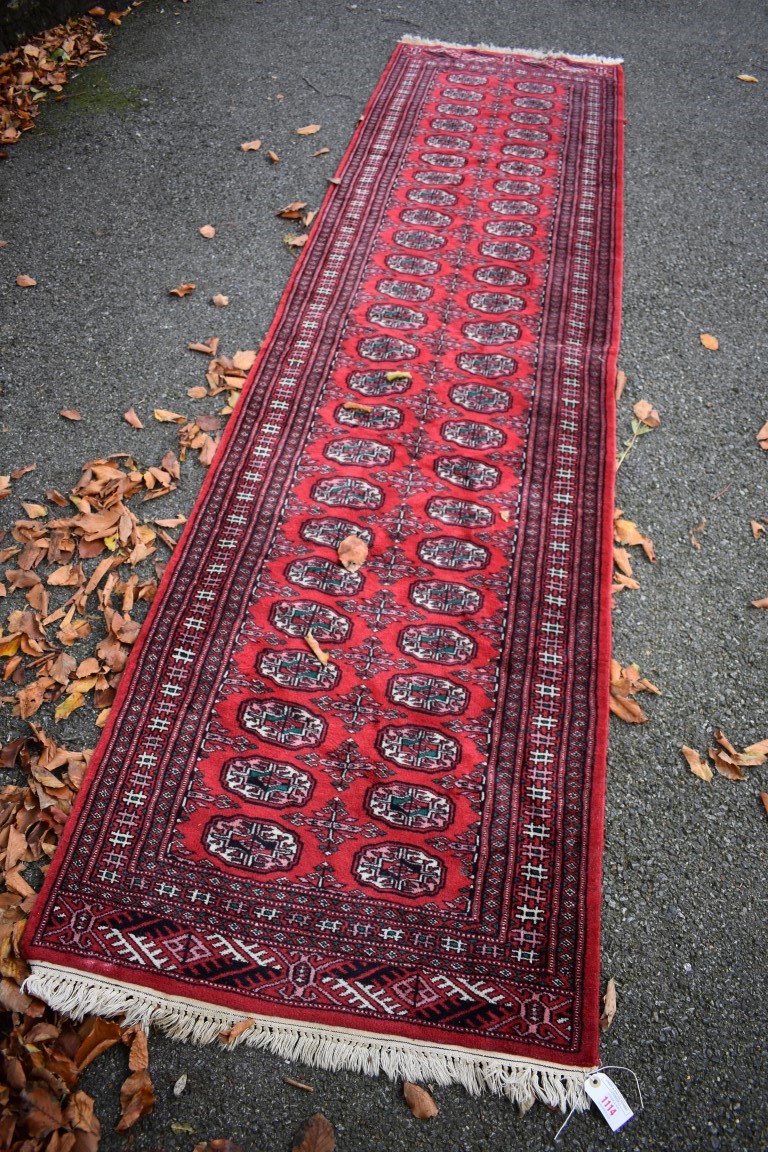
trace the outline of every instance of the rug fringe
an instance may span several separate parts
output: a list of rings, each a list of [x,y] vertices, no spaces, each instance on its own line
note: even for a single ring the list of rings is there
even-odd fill
[[[487,1092],[502,1095],[525,1111],[537,1100],[563,1112],[572,1109],[583,1112],[590,1104],[583,1087],[588,1069],[575,1069],[553,1064],[511,1059],[499,1055],[463,1052],[457,1048],[322,1026],[254,1016],[121,983],[39,962],[33,963],[23,991],[44,1000],[52,1009],[65,1013],[76,1021],[92,1014],[105,1017],[124,1016],[127,1025],[139,1023],[146,1032],[154,1025],[174,1039],[202,1044],[213,1043],[240,1021],[252,1020],[252,1026],[223,1047],[233,1048],[242,1044],[269,1051],[287,1061],[296,1061],[329,1070],[348,1070],[374,1076],[384,1072],[389,1078],[441,1085],[462,1084],[472,1096]]]
[[[519,55],[537,59],[560,59],[575,63],[596,64],[612,66],[620,65],[624,62],[622,57],[610,57],[598,55],[577,55],[554,50],[532,49],[515,49],[482,43],[478,44],[463,44],[425,38],[405,33],[400,39],[400,43],[408,44],[416,46],[439,47],[460,50],[474,50],[509,55]]]

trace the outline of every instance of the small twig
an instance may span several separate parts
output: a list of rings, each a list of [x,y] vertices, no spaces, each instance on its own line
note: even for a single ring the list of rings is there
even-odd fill
[[[301,77],[317,94],[325,98],[339,98],[352,99],[352,95],[348,93],[332,92],[328,93],[321,90],[311,81],[306,76],[302,74]]]
[[[713,501],[717,500],[727,493],[733,485],[733,481],[731,481],[711,497],[712,502]]]
[[[310,1092],[314,1092],[314,1087],[305,1083],[293,1079],[288,1077],[283,1077],[284,1082],[290,1085],[304,1090]]]

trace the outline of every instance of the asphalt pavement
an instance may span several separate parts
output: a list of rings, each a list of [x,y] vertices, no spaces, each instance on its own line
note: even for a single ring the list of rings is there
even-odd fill
[[[151,420],[152,407],[188,411],[187,387],[200,382],[202,359],[185,346],[216,333],[225,352],[255,347],[263,337],[294,262],[277,209],[295,199],[316,206],[395,43],[401,34],[625,57],[627,92],[625,281],[622,364],[630,379],[620,406],[620,432],[628,429],[633,402],[646,397],[660,410],[663,426],[641,441],[619,473],[618,503],[654,540],[659,562],[636,561],[641,590],[621,594],[615,614],[615,655],[634,662],[663,690],[641,728],[612,722],[604,868],[603,976],[618,981],[618,1014],[601,1047],[604,1063],[632,1068],[641,1084],[645,1109],[615,1136],[596,1113],[573,1118],[561,1139],[563,1148],[751,1152],[768,1149],[768,1035],[766,870],[768,822],[757,793],[768,790],[768,766],[750,771],[747,783],[694,780],[678,751],[684,742],[705,752],[718,726],[740,747],[768,737],[767,613],[749,605],[768,593],[768,538],[753,540],[748,521],[768,515],[768,458],[755,437],[768,415],[765,354],[765,147],[766,90],[764,11],[757,0],[634,3],[629,0],[412,0],[408,3],[278,0],[147,0],[111,36],[112,52],[78,76],[0,167],[0,439],[0,472],[37,461],[0,508],[3,527],[22,514],[18,502],[72,486],[87,458],[133,450],[153,464],[176,442],[175,429]],[[561,1118],[539,1105],[521,1119],[503,1099],[470,1097],[460,1088],[435,1090],[441,1114],[426,1124],[410,1116],[397,1084],[347,1073],[322,1072],[242,1047],[234,1052],[183,1045],[152,1034],[150,1063],[159,1103],[126,1139],[113,1132],[127,1057],[114,1048],[87,1070],[82,1086],[95,1096],[104,1127],[103,1150],[188,1152],[200,1140],[228,1136],[248,1152],[281,1152],[304,1116],[321,1109],[336,1126],[340,1152],[466,1152],[550,1148]],[[179,490],[161,503],[164,515],[189,511],[204,471],[192,460]],[[56,734],[74,746],[92,745],[96,732],[82,708]],[[121,419],[129,405],[148,418],[140,434]],[[199,288],[184,300],[170,298],[167,289],[188,280]],[[710,353],[698,342],[701,331],[717,335],[721,349]],[[84,420],[71,425],[58,416],[60,408],[79,408]],[[632,1103],[637,1097],[628,1072],[615,1077]],[[15,288],[18,273],[34,276],[37,289]],[[261,153],[242,153],[238,144],[259,137]],[[17,721],[2,719],[1,738],[18,734]],[[285,1075],[310,1083],[312,1094],[285,1084]],[[314,137],[297,137],[296,127],[321,123]],[[178,1099],[171,1087],[184,1071],[189,1083]],[[209,304],[218,291],[232,300],[223,310]],[[197,233],[208,222],[218,230],[212,243]]]

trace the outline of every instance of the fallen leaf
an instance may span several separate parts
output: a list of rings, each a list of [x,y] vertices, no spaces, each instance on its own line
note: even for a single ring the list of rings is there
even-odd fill
[[[183,1073],[176,1081],[173,1086],[173,1093],[175,1097],[179,1097],[185,1090],[188,1080],[188,1074]]]
[[[750,74],[738,74],[736,78],[742,82],[755,83],[759,83],[758,78]]]
[[[335,186],[339,186],[341,183],[341,179],[337,177],[328,178],[328,183]]]
[[[22,507],[27,515],[31,519],[37,519],[42,518],[48,515],[48,510],[45,506],[35,503],[22,502]]]
[[[768,420],[761,428],[757,434],[757,441],[762,449],[768,451]]]
[[[610,1027],[616,1014],[617,1006],[617,1001],[615,980],[612,976],[607,983],[606,990],[603,1001],[603,1010],[599,1022],[600,1030],[605,1033]]]
[[[614,562],[624,576],[631,577],[633,573],[629,554],[625,548],[620,548],[614,547],[613,552],[613,556]]]
[[[153,410],[154,418],[159,422],[179,423],[183,424],[187,422],[186,416],[164,409],[157,408]]]
[[[639,400],[633,407],[633,411],[638,420],[649,427],[655,428],[660,426],[661,420],[658,412],[647,400]]]
[[[620,543],[631,546],[641,546],[650,561],[655,563],[656,557],[653,544],[650,538],[641,533],[634,522],[620,518],[614,521],[614,531],[616,540]],[[626,575],[632,575],[630,570]]]
[[[327,665],[330,657],[328,653],[324,651],[310,630],[305,634],[304,639],[308,646],[323,666]]]
[[[749,755],[764,755],[768,756],[768,739],[751,745],[745,748],[745,753]]]
[[[307,136],[315,134],[321,129],[321,125],[317,124],[311,124],[296,130],[296,134],[302,136]]]
[[[411,1112],[417,1119],[424,1120],[431,1119],[438,1115],[439,1110],[434,1100],[428,1091],[416,1084],[406,1081],[403,1085],[403,1092],[405,1100]]]
[[[766,532],[766,527],[761,523],[751,519],[750,524],[752,534],[754,539],[759,539],[761,535]]]
[[[55,723],[68,717],[72,712],[81,707],[86,701],[85,695],[78,691],[74,691],[61,702],[57,706],[54,713]]]
[[[726,753],[716,748],[710,748],[708,753],[719,773],[728,779],[734,781],[745,781],[747,778],[739,765]]]
[[[186,296],[196,289],[196,284],[191,282],[184,283],[175,288],[169,290],[169,294],[181,298]]]
[[[765,810],[768,816],[768,793],[761,791],[759,794]]]
[[[229,305],[229,297],[223,294],[217,293],[212,298],[212,302],[215,306],[220,307],[225,307]]]
[[[121,1117],[115,1127],[115,1131],[122,1132],[127,1131],[144,1116],[151,1112],[155,1102],[155,1096],[151,1080],[147,1070],[133,1072],[124,1082],[120,1090]]]
[[[144,426],[132,406],[128,411],[123,414],[124,420],[131,426],[136,429],[143,429]]]
[[[512,514],[510,510],[506,509],[502,509],[499,513],[500,518],[506,523],[510,522],[511,516]]]
[[[75,410],[61,410],[59,414],[64,418],[70,421],[77,422],[83,419],[79,411]]]
[[[618,370],[616,375],[615,396],[616,401],[618,401],[622,395],[626,386],[627,380],[626,373],[622,370]]]
[[[338,546],[338,557],[341,564],[348,572],[355,573],[362,567],[368,556],[368,545],[359,536],[352,534],[344,538]]]
[[[146,1033],[139,1027],[132,1038],[129,1053],[129,1070],[133,1072],[147,1071],[149,1064],[148,1039]]]
[[[642,723],[647,722],[648,718],[638,703],[632,698],[621,696],[617,696],[612,693],[610,697],[610,710],[620,718],[629,723]]]
[[[284,243],[291,248],[302,248],[307,242],[309,238],[306,234],[299,235],[291,234],[287,234],[284,238]]]
[[[394,370],[385,373],[385,378],[387,382],[393,382],[401,380],[412,380],[412,374],[407,371]]]
[[[91,1017],[80,1029],[81,1042],[73,1057],[75,1063],[80,1071],[84,1069],[94,1060],[105,1051],[120,1041],[120,1029],[114,1021],[108,1021],[100,1017]]]
[[[759,609],[768,609],[768,596],[755,600],[751,602],[752,606]]]
[[[323,148],[318,150],[313,153],[313,157],[319,157],[323,155],[329,154],[330,150],[329,148]]]
[[[103,7],[97,6],[88,10],[88,14],[93,17],[99,18],[105,16],[106,11]]]
[[[223,1031],[219,1034],[218,1038],[221,1043],[226,1045],[230,1044],[253,1027],[256,1022],[253,1018],[248,1018],[240,1021],[229,1029]]]
[[[713,779],[713,772],[707,763],[695,749],[684,745],[681,750],[685,758],[692,773],[704,781],[709,782]]]
[[[303,1124],[294,1137],[292,1145],[292,1152],[334,1152],[336,1141],[334,1128],[322,1113],[317,1112],[308,1118]]]
[[[709,333],[701,333],[699,338],[702,345],[708,350],[715,351],[719,349],[719,340],[713,335]]]
[[[204,225],[198,229],[200,235],[207,239],[212,239],[216,235],[216,231],[214,227],[210,225]]]
[[[274,164],[279,163],[280,159],[277,153],[271,150],[267,152],[268,159]]]
[[[21,274],[16,277],[16,285],[22,288],[27,288],[37,286],[37,281],[33,278],[25,274]]]
[[[261,140],[257,139],[251,141],[240,143],[240,150],[244,152],[257,151],[261,148],[262,144]]]
[[[343,404],[343,408],[348,411],[358,412],[366,414],[369,414],[373,412],[373,408],[371,406],[353,401],[347,401]]]
[[[277,216],[286,219],[296,220],[301,218],[302,210],[307,206],[305,202],[294,201],[287,205],[276,213]]]

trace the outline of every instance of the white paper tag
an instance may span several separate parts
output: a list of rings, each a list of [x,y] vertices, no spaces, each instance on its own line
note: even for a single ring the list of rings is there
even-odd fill
[[[620,1090],[604,1072],[597,1072],[588,1076],[584,1084],[585,1090],[590,1098],[595,1104],[613,1131],[619,1130],[634,1114]]]

